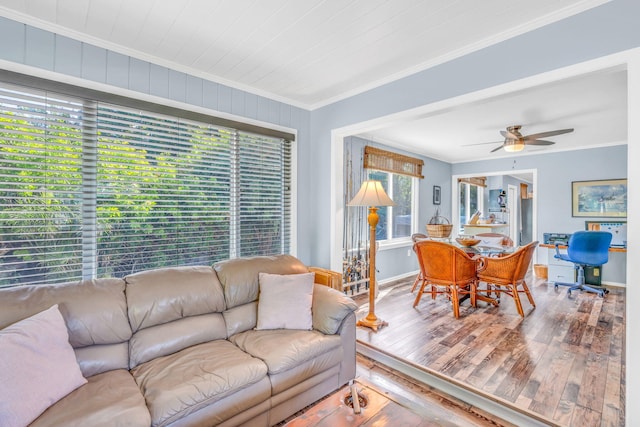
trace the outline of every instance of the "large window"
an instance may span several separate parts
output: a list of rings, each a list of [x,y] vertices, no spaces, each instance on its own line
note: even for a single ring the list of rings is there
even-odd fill
[[[145,269],[179,265],[208,264],[231,257],[288,253],[290,248],[291,208],[291,144],[289,140],[217,125],[183,116],[169,115],[82,97],[71,96],[1,83],[0,88],[0,286],[31,283],[53,283],[96,277],[119,277]]]
[[[376,231],[376,240],[381,242],[410,237],[414,231],[416,214],[415,191],[416,182],[417,178],[409,176],[374,170],[369,172],[369,179],[381,181],[383,187],[391,199],[394,201],[395,205],[387,207],[379,207],[378,213],[379,217],[379,221]]]

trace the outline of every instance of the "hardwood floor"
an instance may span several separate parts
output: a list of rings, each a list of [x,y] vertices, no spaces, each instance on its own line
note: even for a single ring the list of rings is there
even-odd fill
[[[319,426],[333,427],[338,426],[361,426],[394,427],[399,426],[432,427],[454,426],[459,427],[513,427],[513,425],[495,418],[478,408],[468,405],[429,387],[419,384],[403,375],[358,354],[357,361],[356,385],[359,394],[367,399],[367,405],[359,414],[355,414],[352,408],[345,404],[344,399],[351,392],[348,385],[278,424],[278,426],[296,427]]]
[[[525,319],[520,317],[511,298],[504,295],[498,308],[480,301],[474,310],[468,300],[462,304],[460,320],[453,317],[451,305],[443,295],[433,301],[427,293],[416,308],[412,307],[415,294],[410,292],[413,280],[380,289],[376,305],[376,315],[390,324],[376,333],[366,328],[357,328],[357,339],[410,362],[440,373],[449,378],[515,407],[535,413],[558,425],[567,426],[624,426],[625,414],[624,400],[625,288],[610,288],[611,292],[603,299],[593,294],[576,292],[569,299],[566,287],[555,290],[552,285],[532,277],[528,281],[536,303],[535,309],[524,299]],[[365,315],[369,309],[366,294],[353,297],[360,306],[358,317]]]

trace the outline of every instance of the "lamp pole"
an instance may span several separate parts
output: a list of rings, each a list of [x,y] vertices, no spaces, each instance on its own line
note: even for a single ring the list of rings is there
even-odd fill
[[[368,221],[370,229],[370,240],[369,263],[369,311],[367,316],[357,322],[357,326],[363,326],[368,327],[377,332],[378,328],[388,325],[388,322],[382,320],[377,317],[375,313],[376,275],[376,269],[375,265],[376,255],[376,229],[379,219],[377,212],[378,208],[373,206],[369,207]]]
[[[351,206],[368,206],[369,211],[368,218],[367,217],[370,231],[369,266],[369,311],[367,316],[357,322],[357,326],[362,326],[371,328],[375,333],[380,328],[389,324],[375,316],[376,278],[376,229],[379,219],[377,206],[392,206],[394,203],[385,192],[380,181],[373,180],[369,180],[362,183],[361,188],[348,205]]]

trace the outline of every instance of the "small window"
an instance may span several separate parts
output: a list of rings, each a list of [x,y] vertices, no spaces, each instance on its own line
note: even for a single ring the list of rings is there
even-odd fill
[[[380,207],[378,211],[379,219],[378,225],[376,231],[376,240],[382,242],[403,239],[408,239],[415,231],[417,214],[416,210],[417,204],[415,200],[416,196],[416,178],[404,175],[395,174],[381,171],[369,171],[369,179],[379,180],[390,198],[394,201],[395,205],[386,207]]]

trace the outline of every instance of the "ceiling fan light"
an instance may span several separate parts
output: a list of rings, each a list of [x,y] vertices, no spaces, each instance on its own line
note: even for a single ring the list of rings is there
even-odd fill
[[[525,147],[525,145],[523,141],[517,140],[507,140],[504,145],[503,147],[505,151],[510,152],[517,152],[522,151]]]

